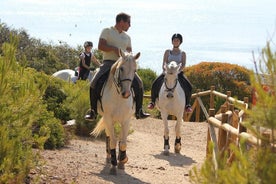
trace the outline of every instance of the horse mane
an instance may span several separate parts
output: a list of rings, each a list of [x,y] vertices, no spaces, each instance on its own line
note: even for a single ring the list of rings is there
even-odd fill
[[[134,56],[132,56],[132,55],[132,53],[128,53],[121,55],[118,59],[112,66],[110,72],[111,75],[115,75],[116,67],[117,69],[118,65],[120,66],[124,63],[130,60],[129,58],[130,58],[129,56],[131,55],[131,57],[133,57],[134,61],[135,60],[140,56],[140,52],[138,53]],[[122,50],[121,52],[123,52]]]
[[[110,72],[112,75],[115,75],[115,72],[117,67],[120,63],[122,61],[122,57],[120,57],[112,66]]]

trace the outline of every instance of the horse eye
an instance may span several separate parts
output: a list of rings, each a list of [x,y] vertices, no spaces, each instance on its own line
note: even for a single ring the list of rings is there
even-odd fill
[[[123,67],[120,67],[120,71],[123,72],[124,71]]]

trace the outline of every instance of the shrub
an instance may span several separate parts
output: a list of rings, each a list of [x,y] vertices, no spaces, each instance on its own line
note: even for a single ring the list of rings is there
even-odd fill
[[[36,156],[32,151],[33,138],[32,135],[32,122],[39,117],[39,112],[41,109],[39,101],[41,96],[35,85],[33,85],[33,78],[18,65],[15,58],[16,49],[13,45],[6,43],[2,45],[2,51],[3,55],[0,56],[0,68],[1,72],[0,79],[0,115],[1,119],[0,128],[0,183],[23,183],[23,182],[31,167],[33,167],[36,160]],[[13,44],[16,44],[18,40],[12,39]]]
[[[250,75],[251,71],[243,67],[233,64],[217,62],[203,62],[192,66],[186,67],[184,72],[187,77],[193,85],[193,92],[194,94],[198,88],[202,91],[209,90],[211,86],[215,86],[215,90],[220,92],[226,94],[227,91],[231,91],[232,95],[239,100],[243,100],[244,97],[249,97],[251,100],[252,88],[250,81]],[[224,102],[219,98],[215,98],[215,107],[217,112]],[[206,109],[209,109],[209,96],[204,96],[206,97],[202,97],[203,104],[206,104]],[[204,119],[203,115],[202,113],[201,120]]]
[[[76,84],[70,84],[68,83],[64,85],[64,90],[67,94],[68,95],[64,103],[70,110],[72,112],[71,117],[75,120],[76,126],[76,133],[77,135],[86,136],[90,136],[90,133],[96,125],[97,121],[89,122],[91,121],[86,121],[84,117],[90,108],[90,104],[89,91],[90,86],[88,82],[79,80]]]
[[[16,46],[18,42],[17,38],[10,36],[11,44],[5,43],[2,45],[0,59],[0,115],[1,119],[0,128],[0,183],[23,183],[31,168],[37,164],[38,159],[37,155],[33,152],[32,147],[44,148],[44,146],[54,148],[62,146],[64,142],[63,128],[58,120],[53,115],[53,113],[48,112],[45,105],[43,104],[42,97],[47,86],[50,82],[49,77],[42,73],[38,73],[31,69],[20,66],[19,63],[25,63],[27,61],[17,62],[16,57]]]
[[[65,122],[71,119],[71,114],[70,110],[64,103],[67,97],[67,95],[61,90],[62,86],[61,85],[57,85],[57,83],[49,85],[45,91],[45,95],[44,93],[43,98],[44,101],[47,105],[47,110],[50,111],[54,112],[54,116],[64,122]]]
[[[138,69],[138,71],[137,72],[141,79],[142,79],[144,87],[144,91],[150,91],[152,86],[153,81],[154,81],[157,76],[155,72],[154,72],[150,69]]]
[[[234,64],[215,62],[201,62],[199,64],[185,68],[185,74],[189,79],[193,85],[193,90],[195,93],[197,89],[205,90],[209,90],[211,86],[215,86],[215,90],[225,93],[228,91],[232,91],[232,92],[238,99],[242,99],[247,96],[247,98],[251,96],[252,89],[250,85],[250,73],[251,71],[243,67]]]

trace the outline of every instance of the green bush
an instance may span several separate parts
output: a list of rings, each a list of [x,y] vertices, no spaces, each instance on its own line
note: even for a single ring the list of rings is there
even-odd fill
[[[202,91],[210,90],[210,86],[215,86],[215,90],[220,92],[226,94],[227,91],[231,91],[232,96],[239,100],[243,100],[245,96],[249,98],[251,102],[252,88],[250,81],[250,75],[251,71],[245,68],[238,65],[226,63],[216,62],[202,62],[198,64],[184,68],[184,73],[193,85],[193,93],[195,93],[198,89]],[[216,97],[215,100],[215,110],[218,111],[221,106],[225,101],[220,98]],[[209,109],[209,96],[205,96],[201,98],[206,109]],[[202,112],[200,119],[202,121],[206,120]],[[193,115],[191,119],[192,120],[196,117]]]
[[[71,117],[75,120],[76,126],[76,134],[82,136],[90,136],[90,133],[96,125],[97,121],[89,122],[91,121],[86,121],[84,117],[87,112],[89,111],[90,107],[90,103],[89,90],[90,86],[88,82],[79,80],[76,84],[73,84],[67,83],[63,86],[65,91],[67,95],[67,97],[64,103],[70,110],[72,112]]]
[[[16,49],[13,45],[5,43],[2,46],[1,50],[2,54],[0,57],[0,115],[1,119],[0,128],[0,183],[23,183],[23,182],[31,167],[35,164],[36,156],[32,151],[33,140],[32,133],[32,122],[38,118],[41,107],[39,102],[41,97],[39,92],[33,84],[33,78],[18,65],[15,58]],[[17,40],[12,40],[15,45]]]
[[[64,122],[65,122],[71,119],[71,114],[70,110],[64,103],[67,97],[67,96],[62,90],[62,85],[56,85],[59,83],[55,83],[48,86],[43,97],[44,102],[47,104],[47,110],[50,111],[54,112],[54,116]]]
[[[155,80],[157,76],[155,72],[150,69],[138,69],[138,71],[137,72],[141,79],[142,79],[144,87],[144,91],[150,91],[152,86],[153,81]]]
[[[37,164],[38,158],[31,148],[34,146],[39,148],[48,147],[54,148],[61,147],[64,143],[64,137],[63,128],[60,123],[60,121],[55,118],[53,114],[48,112],[45,104],[43,104],[42,96],[50,82],[49,77],[42,73],[38,73],[32,69],[23,67],[18,63],[26,63],[26,61],[18,62],[16,59],[16,47],[18,42],[17,38],[10,36],[11,44],[7,43],[2,44],[0,59],[0,118],[1,116],[0,131],[0,183],[23,183],[31,168]]]
[[[216,62],[200,62],[202,63],[185,68],[185,74],[191,82],[193,86],[193,92],[196,92],[197,89],[204,90],[209,90],[211,86],[215,86],[215,90],[216,90],[222,93],[226,93],[227,91],[231,91],[233,95],[235,95],[238,99],[242,99],[245,97],[251,97],[252,89],[250,82],[250,75],[251,71],[245,68],[238,65],[226,63]]]

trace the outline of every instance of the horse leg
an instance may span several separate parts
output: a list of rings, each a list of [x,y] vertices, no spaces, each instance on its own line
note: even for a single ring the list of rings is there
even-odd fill
[[[165,155],[169,155],[169,151],[170,147],[169,142],[169,135],[168,120],[167,121],[168,114],[166,113],[161,113],[162,119],[163,119],[164,127],[164,137],[163,135],[164,139],[164,153]]]
[[[183,121],[182,122],[182,118],[180,114],[177,118],[177,120],[175,128],[176,136],[175,143],[174,147],[175,145],[175,153],[180,153],[181,147],[181,125]]]
[[[111,163],[110,174],[115,175],[117,174],[116,166],[117,166],[116,148],[116,139],[114,134],[114,130],[110,131],[112,132],[110,135],[110,157],[111,155],[110,159]]]
[[[110,157],[111,161],[111,165],[112,165],[110,170],[110,174],[115,175],[116,175],[116,168],[117,164],[116,153],[116,138],[114,130],[114,126],[112,122],[113,121],[108,118],[105,118],[104,121],[106,122],[106,126],[105,130],[107,135],[109,135],[110,139],[110,145],[109,143],[110,147],[110,151],[111,159]]]
[[[180,153],[181,147],[181,137],[176,137],[175,142],[175,153]]]
[[[107,154],[106,158],[106,162],[109,163],[110,163],[111,159],[111,155],[110,144],[110,137],[108,136],[106,136],[106,156]]]
[[[121,169],[125,169],[124,165],[128,160],[128,158],[126,154],[126,144],[121,144],[121,141],[119,144],[119,148],[118,161],[119,159],[118,168]]]
[[[117,174],[116,166],[117,166],[116,151],[116,149],[112,149],[110,150],[111,154],[111,163],[112,165],[110,170],[110,174],[115,175]]]
[[[128,160],[128,158],[126,154],[126,150],[127,144],[126,145],[127,139],[127,137],[129,129],[129,122],[127,121],[120,124],[122,125],[121,128],[122,128],[120,134],[119,151],[118,159],[119,161],[118,167],[119,169],[123,169],[125,168],[124,165]]]

